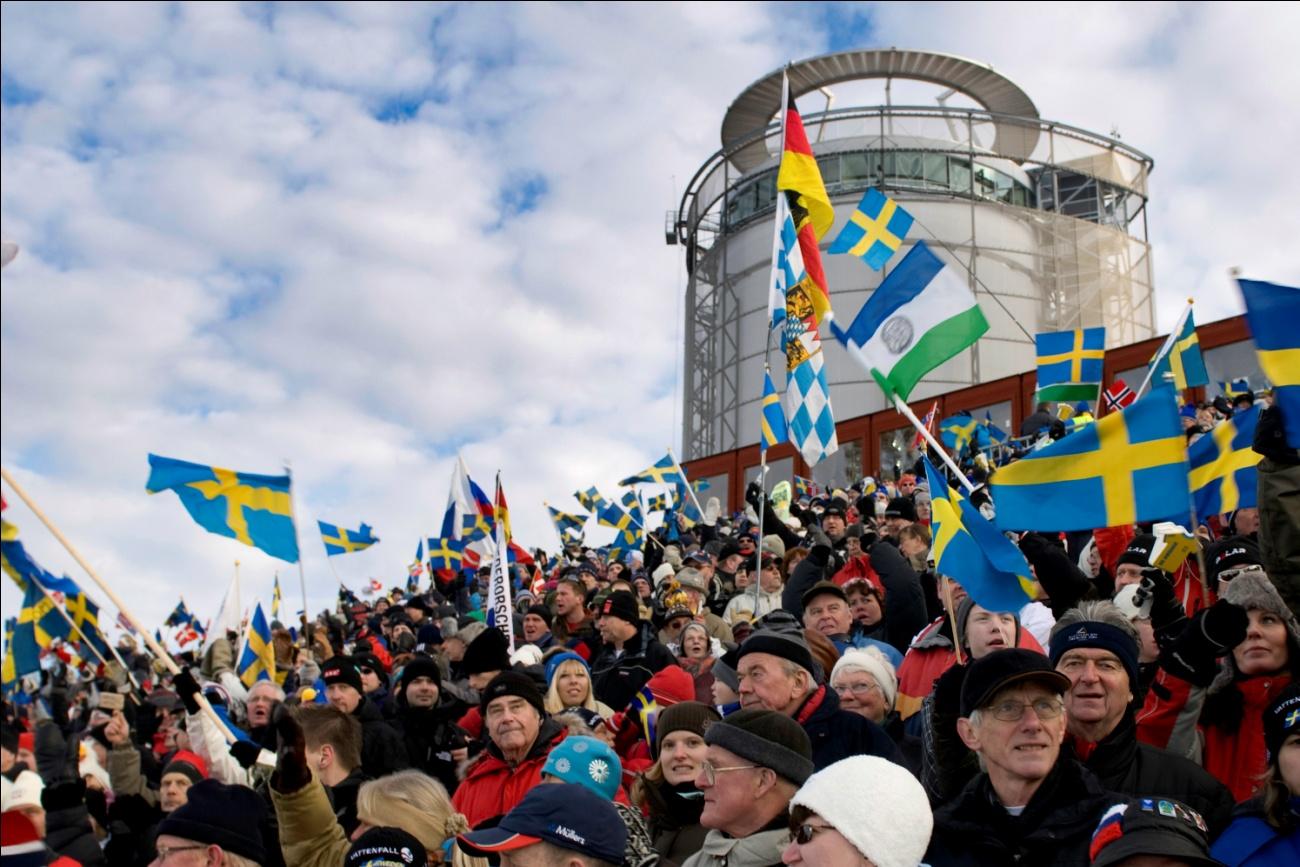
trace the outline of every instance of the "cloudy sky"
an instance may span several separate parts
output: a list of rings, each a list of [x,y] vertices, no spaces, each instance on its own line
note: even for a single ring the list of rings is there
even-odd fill
[[[297,570],[195,526],[172,495],[145,496],[148,452],[259,473],[293,462],[303,522],[371,523],[384,542],[367,552],[327,560],[308,532],[305,563],[313,610],[334,596],[332,565],[354,587],[370,576],[399,581],[421,534],[437,526],[457,450],[484,486],[501,470],[520,541],[554,544],[542,500],[571,509],[574,488],[612,483],[652,461],[679,438],[680,309],[685,282],[680,249],[663,245],[663,219],[698,166],[717,149],[721,116],[740,90],[786,61],[846,48],[899,46],[950,52],[989,62],[1028,91],[1045,117],[1120,136],[1155,158],[1150,219],[1161,324],[1168,328],[1187,294],[1198,297],[1198,322],[1239,312],[1225,270],[1238,264],[1251,276],[1295,283],[1299,68],[1292,52],[1300,11],[1284,4],[734,5],[365,4],[3,4],[0,227],[23,251],[3,275],[1,459],[151,626],[183,596],[202,615],[212,615],[239,559],[247,595],[267,596],[275,569],[296,604]],[[45,567],[82,576],[9,491],[7,516]],[[16,612],[17,595],[4,581],[4,613]]]

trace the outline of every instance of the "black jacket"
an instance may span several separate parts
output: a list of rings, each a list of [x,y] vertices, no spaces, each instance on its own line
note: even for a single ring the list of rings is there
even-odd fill
[[[1057,867],[1088,867],[1090,839],[1104,811],[1122,799],[1104,790],[1097,778],[1072,759],[1061,758],[1018,817],[1011,816],[996,798],[987,774],[982,773],[970,782],[957,797],[935,811],[933,836],[924,861],[931,867],[952,867],[956,865],[1053,865]]]
[[[458,785],[457,762],[450,756],[453,750],[468,746],[468,736],[456,723],[469,709],[468,705],[445,692],[440,692],[438,702],[433,708],[415,708],[407,706],[404,691],[397,699],[399,711],[395,722],[402,734],[410,766],[438,779],[451,795]]]
[[[815,769],[820,770],[849,756],[864,755],[882,757],[902,766],[907,766],[893,739],[879,726],[858,714],[842,709],[835,691],[823,686],[810,695],[794,716],[803,727],[811,742]]]
[[[885,589],[883,620],[886,629],[883,635],[873,634],[869,636],[886,642],[905,654],[914,636],[930,622],[927,616],[926,603],[918,575],[897,547],[886,542],[878,542],[870,547],[869,558],[872,569],[877,573]]]
[[[1228,826],[1235,805],[1231,794],[1225,786],[1202,768],[1184,757],[1137,741],[1134,718],[1129,712],[1120,722],[1117,728],[1095,745],[1084,762],[1086,768],[1097,776],[1105,789],[1125,796],[1173,798],[1198,811],[1206,819],[1212,840]]]
[[[654,637],[654,629],[652,624],[642,621],[635,635],[625,643],[622,654],[617,654],[613,645],[601,642],[590,663],[595,698],[616,711],[622,710],[655,673],[670,665],[676,664],[676,659],[669,650]]]
[[[378,778],[408,767],[406,748],[401,736],[393,726],[384,719],[379,706],[364,696],[352,715],[362,724],[362,770],[369,777]]]
[[[359,824],[357,813],[357,799],[360,786],[369,779],[360,768],[356,768],[345,778],[334,786],[325,787],[338,824],[350,839]]]

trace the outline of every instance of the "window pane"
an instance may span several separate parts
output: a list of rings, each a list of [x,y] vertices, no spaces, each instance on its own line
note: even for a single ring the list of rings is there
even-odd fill
[[[868,153],[860,153],[841,154],[841,179],[843,183],[863,183],[871,181],[873,177]]]
[[[913,428],[909,427],[885,432],[879,435],[879,462],[877,468],[880,478],[893,481],[903,472],[910,472],[921,455],[920,451],[911,447],[916,434]]]

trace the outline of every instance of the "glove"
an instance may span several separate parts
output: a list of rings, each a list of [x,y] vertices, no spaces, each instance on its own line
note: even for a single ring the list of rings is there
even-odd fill
[[[79,806],[83,804],[85,800],[86,788],[85,783],[81,778],[45,786],[41,793],[41,805],[47,813]]]
[[[188,714],[197,714],[201,711],[196,697],[202,690],[189,669],[183,669],[173,677],[173,685]]]
[[[1157,568],[1142,569],[1142,579],[1133,601],[1140,607],[1149,597],[1151,601],[1150,618],[1158,642],[1181,632],[1186,623],[1186,613],[1175,597],[1173,586],[1167,574]]]
[[[1218,659],[1245,639],[1249,619],[1244,608],[1220,599],[1213,606],[1198,613],[1175,640],[1161,647],[1160,663],[1170,673],[1197,686],[1209,686],[1219,671]]]
[[[238,740],[229,746],[229,751],[238,763],[246,770],[252,768],[261,752],[261,746],[250,741]]]
[[[1248,629],[1249,620],[1246,610],[1242,607],[1226,600],[1219,600],[1206,611],[1201,621],[1201,629],[1206,640],[1214,646],[1221,656],[1245,640]]]
[[[272,722],[276,729],[278,743],[276,768],[270,779],[271,788],[283,794],[289,794],[300,790],[311,782],[311,772],[307,765],[305,741],[303,730],[289,710],[282,705],[276,709]]]
[[[757,511],[763,498],[763,488],[756,482],[751,482],[747,487],[745,493],[745,501],[752,506]]]

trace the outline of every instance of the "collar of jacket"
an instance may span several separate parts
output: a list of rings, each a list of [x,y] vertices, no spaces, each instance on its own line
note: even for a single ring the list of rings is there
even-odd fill
[[[830,703],[831,692],[825,685],[821,685],[806,697],[805,701],[795,713],[794,718],[801,726],[806,726],[822,706]],[[838,699],[836,695],[835,706],[838,707]],[[834,708],[828,708],[828,712]]]

